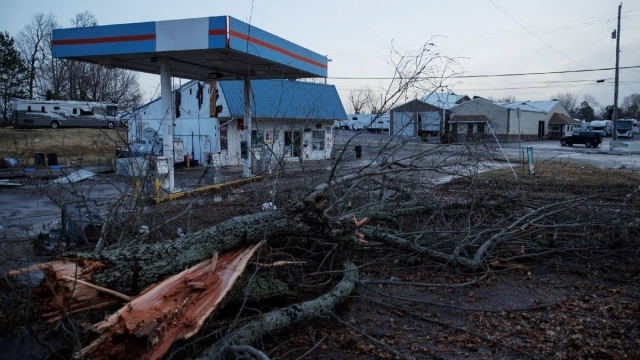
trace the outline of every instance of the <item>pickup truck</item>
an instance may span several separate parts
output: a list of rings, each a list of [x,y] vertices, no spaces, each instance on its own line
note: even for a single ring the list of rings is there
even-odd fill
[[[583,144],[587,147],[595,147],[599,146],[602,142],[602,132],[598,131],[578,131],[569,136],[565,136],[560,138],[560,144],[563,146],[571,146],[574,144]]]

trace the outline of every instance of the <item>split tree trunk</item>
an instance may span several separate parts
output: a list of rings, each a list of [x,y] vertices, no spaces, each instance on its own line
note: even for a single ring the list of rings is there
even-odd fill
[[[97,271],[93,280],[95,284],[100,285],[124,294],[134,295],[146,287],[196,264],[212,257],[215,252],[223,253],[232,249],[253,244],[278,237],[305,237],[330,239],[344,242],[353,238],[356,224],[347,219],[342,219],[331,224],[317,212],[310,211],[295,214],[280,210],[276,210],[236,217],[206,229],[189,234],[182,238],[162,241],[157,243],[136,245],[125,248],[105,251],[99,254],[87,253],[74,254],[78,258],[96,260],[106,265]]]

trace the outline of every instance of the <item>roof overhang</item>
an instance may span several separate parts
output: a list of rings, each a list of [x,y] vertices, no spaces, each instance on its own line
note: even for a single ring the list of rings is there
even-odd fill
[[[160,74],[160,58],[170,59],[171,76],[199,80],[214,80],[237,79],[246,77],[266,79],[295,79],[327,76],[327,57],[319,54],[229,16],[218,16],[201,18],[62,29],[53,30],[53,57],[62,58],[155,74]]]
[[[549,121],[549,125],[581,125],[581,122],[571,118],[571,117],[564,115],[565,114],[554,113],[550,119]]]
[[[453,117],[448,121],[451,123],[485,123],[492,122],[484,115],[458,115]]]

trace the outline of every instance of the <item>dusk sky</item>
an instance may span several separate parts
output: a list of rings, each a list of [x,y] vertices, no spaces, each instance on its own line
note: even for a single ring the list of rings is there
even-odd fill
[[[388,63],[391,41],[401,51],[417,50],[426,40],[435,43],[443,54],[457,59],[466,75],[542,72],[610,68],[615,67],[615,41],[611,39],[611,33],[616,26],[619,1],[605,0],[510,0],[378,1],[352,0],[318,2],[273,0],[198,1],[78,0],[53,1],[37,0],[4,0],[0,6],[4,15],[1,30],[16,36],[36,12],[53,13],[64,27],[70,27],[70,20],[75,14],[86,10],[94,14],[102,25],[224,15],[230,15],[330,58],[328,83],[336,84],[347,112],[351,109],[347,99],[349,91],[367,86],[377,91],[385,86],[384,80],[338,79],[334,77],[366,78],[387,77],[393,76],[393,69]],[[570,91],[581,99],[584,94],[591,94],[603,105],[613,104],[614,70],[604,71],[532,76],[472,78],[457,79],[448,84],[455,93],[499,98],[513,94],[519,100],[549,100],[559,92]],[[620,67],[640,66],[640,0],[623,1]],[[640,93],[640,68],[620,71],[620,100],[632,93]],[[147,100],[154,95],[160,76],[141,74],[139,79]]]

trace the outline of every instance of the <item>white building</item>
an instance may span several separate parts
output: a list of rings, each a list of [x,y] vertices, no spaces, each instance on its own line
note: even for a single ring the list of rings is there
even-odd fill
[[[251,147],[254,159],[261,160],[278,158],[284,161],[330,159],[333,142],[333,122],[338,119],[346,119],[346,114],[334,85],[284,80],[252,80],[251,85],[251,118]],[[184,147],[184,153],[201,164],[211,160],[222,166],[241,165],[241,140],[244,127],[243,81],[232,81],[205,82],[191,81],[172,93],[175,151],[176,160],[180,161],[180,146]],[[160,103],[157,99],[126,115],[129,126],[129,142],[133,148],[142,143],[151,143],[158,140],[162,124]]]
[[[479,97],[475,97],[470,101],[465,102],[452,108],[449,131],[452,133],[465,138],[482,137],[491,134],[489,125],[497,136],[504,138],[518,139],[518,133],[522,139],[533,140],[537,139],[558,138],[572,132],[574,126],[580,126],[580,122],[571,118],[566,110],[558,100],[547,101],[505,102],[492,102]]]

